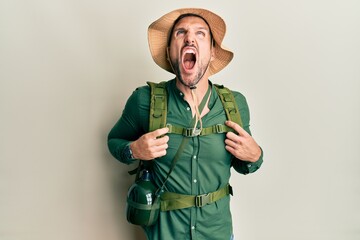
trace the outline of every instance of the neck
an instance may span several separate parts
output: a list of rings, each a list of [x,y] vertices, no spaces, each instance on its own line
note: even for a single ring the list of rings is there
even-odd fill
[[[209,110],[207,106],[208,102],[206,104],[202,112],[200,113],[198,109],[199,104],[200,104],[204,97],[205,96],[210,84],[207,78],[208,77],[201,79],[202,80],[196,85],[196,89],[191,89],[187,86],[183,85],[177,78],[176,80],[176,84],[179,90],[183,92],[184,94],[184,100],[188,102],[190,106],[192,111],[192,115],[195,116],[196,113],[198,118],[200,118],[209,112]],[[210,99],[208,97],[207,101]],[[201,123],[201,118],[200,121]]]
[[[201,102],[201,100],[204,96],[205,95],[207,90],[208,90],[209,84],[208,78],[204,76],[199,82],[196,86],[196,87],[195,91],[198,98]],[[179,90],[184,93],[184,97],[188,102],[192,102],[192,95],[190,87],[186,86],[179,81],[177,77],[176,79],[176,85]]]

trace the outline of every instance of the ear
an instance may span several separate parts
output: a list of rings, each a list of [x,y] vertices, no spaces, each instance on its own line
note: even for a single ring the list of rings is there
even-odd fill
[[[216,55],[215,49],[212,44],[211,51],[211,57],[210,61],[213,61],[215,59]]]

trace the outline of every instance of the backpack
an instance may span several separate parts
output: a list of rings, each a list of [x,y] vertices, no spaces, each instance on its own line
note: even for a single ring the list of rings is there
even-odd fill
[[[153,131],[160,128],[166,127],[170,128],[168,133],[180,134],[187,137],[192,137],[193,128],[185,128],[177,126],[172,125],[167,123],[167,99],[166,82],[164,81],[159,83],[147,82],[150,87],[151,91],[150,111],[149,120],[149,132]],[[222,85],[214,84],[217,93],[220,98],[226,113],[227,119],[237,123],[242,127],[243,126],[239,110],[234,97],[231,91],[227,88]],[[200,136],[216,133],[222,133],[234,130],[223,124],[216,124],[216,125],[204,128],[200,134]]]
[[[188,138],[183,139],[178,151],[172,162],[171,167],[165,180],[160,188],[156,188],[154,184],[151,181],[151,176],[145,165],[144,161],[139,161],[139,165],[135,170],[128,172],[131,174],[136,174],[135,182],[128,191],[126,210],[127,218],[128,222],[136,225],[147,226],[153,225],[158,219],[160,208],[160,195],[164,186],[169,176],[174,168],[175,164],[178,159],[178,153],[181,153],[183,145],[189,137],[200,136],[217,133],[222,133],[234,130],[223,124],[217,124],[203,129],[199,134],[193,135],[194,133],[193,128],[185,128],[172,125],[166,122],[167,110],[167,99],[166,82],[155,83],[151,82],[147,82],[151,89],[149,124],[149,132],[165,127],[169,128],[169,133],[180,134]],[[237,123],[242,127],[241,117],[234,97],[231,91],[227,88],[221,85],[214,85],[217,93],[219,95],[228,119]],[[227,185],[226,188],[216,192],[217,197],[222,194],[232,194],[232,190],[230,185]],[[173,206],[178,206],[179,204],[173,204]],[[140,177],[140,172],[142,173]]]
[[[166,81],[163,81],[159,83],[147,82],[151,90],[150,103],[149,126],[149,132],[159,129],[159,128],[168,127],[169,129],[168,133],[180,134],[186,137],[193,137],[193,128],[184,128],[179,126],[175,126],[167,123],[167,98]],[[214,84],[217,93],[220,98],[226,114],[227,119],[239,124],[243,128],[243,124],[241,118],[240,112],[236,103],[234,96],[230,90],[222,85]],[[204,127],[198,136],[202,136],[216,133],[233,132],[235,131],[231,128],[230,128],[224,124],[219,123],[219,124],[205,128]],[[151,168],[151,164],[147,161],[139,161],[138,167],[128,172],[131,175],[135,175],[135,181],[139,179],[141,171],[145,168]]]

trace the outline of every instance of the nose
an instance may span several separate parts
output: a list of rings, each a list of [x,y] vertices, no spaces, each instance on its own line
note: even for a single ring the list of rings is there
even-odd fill
[[[185,43],[188,44],[193,44],[194,42],[194,34],[189,31],[188,31],[185,37]]]

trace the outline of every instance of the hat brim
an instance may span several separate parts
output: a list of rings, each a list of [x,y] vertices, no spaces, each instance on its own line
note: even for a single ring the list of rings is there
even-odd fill
[[[213,36],[215,42],[214,47],[215,55],[209,66],[209,74],[212,75],[220,71],[229,64],[233,57],[233,53],[222,45],[222,43],[226,30],[226,25],[223,19],[219,16],[205,9],[195,8],[185,8],[181,9],[178,9],[164,15],[150,25],[148,29],[148,41],[151,54],[156,64],[167,71],[173,73],[173,69],[167,59],[166,49],[170,31],[176,19],[183,14],[192,14],[199,15],[207,21]]]

